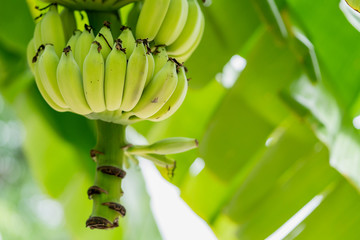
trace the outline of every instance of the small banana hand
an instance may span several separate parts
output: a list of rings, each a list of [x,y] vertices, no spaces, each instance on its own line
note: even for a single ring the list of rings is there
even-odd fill
[[[178,83],[174,92],[169,99],[160,110],[150,117],[147,119],[149,120],[157,122],[157,121],[161,121],[166,119],[176,112],[180,107],[185,99],[187,92],[188,87],[188,83],[184,67],[180,67],[179,69],[178,67]]]
[[[155,114],[166,102],[170,98],[174,91],[176,87],[178,80],[176,69],[176,64],[170,59],[165,65],[155,76],[149,84],[145,89],[143,94],[140,100],[136,106],[131,112],[138,117],[143,118],[147,118]]]

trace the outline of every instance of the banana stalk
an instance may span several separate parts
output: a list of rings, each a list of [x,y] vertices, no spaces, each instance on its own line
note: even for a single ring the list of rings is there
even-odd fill
[[[126,212],[125,208],[120,203],[120,199],[123,193],[121,187],[122,179],[125,177],[126,173],[123,169],[123,161],[125,157],[123,148],[126,144],[125,139],[125,126],[101,121],[97,121],[97,143],[94,149],[90,151],[91,157],[96,161],[96,167],[95,184],[88,189],[88,198],[93,200],[93,210],[91,215],[87,221],[86,226],[92,229],[106,229],[118,227],[118,218],[125,216]]]

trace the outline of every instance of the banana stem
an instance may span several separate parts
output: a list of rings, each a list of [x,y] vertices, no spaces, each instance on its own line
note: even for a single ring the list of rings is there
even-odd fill
[[[97,33],[98,33],[103,26],[104,22],[107,21],[111,23],[110,28],[114,38],[118,37],[120,33],[121,25],[121,19],[119,13],[116,11],[92,11],[88,10],[87,13],[90,25],[93,27],[95,35]]]
[[[91,155],[96,162],[97,165],[94,185],[88,189],[88,198],[93,200],[93,210],[91,216],[86,222],[86,226],[91,228],[104,229],[113,228],[118,226],[118,220],[119,216],[125,216],[126,210],[119,202],[123,192],[121,186],[122,178],[125,177],[126,172],[122,169],[123,165],[123,160],[125,156],[122,147],[126,145],[125,138],[125,126],[117,124],[105,122],[98,120],[97,123],[97,143],[95,149],[91,151]]]

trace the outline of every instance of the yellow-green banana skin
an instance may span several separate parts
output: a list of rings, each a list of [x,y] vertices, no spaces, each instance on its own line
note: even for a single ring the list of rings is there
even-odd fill
[[[170,60],[166,64],[155,76],[149,84],[145,89],[143,94],[139,102],[136,106],[131,112],[138,117],[143,118],[147,118],[155,114],[166,102],[170,98],[174,91],[176,87],[178,80],[176,69],[176,64]]]
[[[128,62],[128,64],[124,89],[124,93],[122,103],[120,109],[124,111],[129,111],[133,109],[136,105],[141,97],[145,84],[148,72],[148,62],[145,47],[143,43],[137,43],[137,44]]]
[[[34,42],[33,40],[34,44],[34,47],[36,51],[37,51],[41,44],[42,46],[43,42],[42,44],[41,33],[41,28],[42,20],[44,19],[42,19],[37,23],[36,23],[34,31],[34,37],[33,35]]]
[[[94,36],[92,28],[87,25],[85,25],[85,29],[81,34],[78,39],[76,43],[74,53],[75,59],[82,73],[83,67],[83,63],[85,58],[89,52],[91,45],[94,40],[95,36]]]
[[[64,112],[68,110],[61,107],[54,102],[45,89],[42,83],[42,82],[39,70],[39,57],[41,57],[42,51],[40,53],[35,59],[34,57],[34,73],[35,79],[38,89],[42,96],[49,106],[53,108],[55,110],[60,112]],[[39,54],[39,52],[37,53]],[[42,47],[43,49],[43,46]]]
[[[28,65],[32,73],[34,74],[34,63],[32,62],[34,57],[36,53],[35,45],[33,37],[28,44],[27,49],[27,59]]]
[[[89,52],[84,61],[83,70],[83,79],[85,95],[88,103],[92,111],[98,113],[106,110],[105,102],[104,89],[105,68],[104,63],[104,59],[102,53],[102,47],[99,43],[95,41],[90,48]]]
[[[59,16],[58,10],[56,5],[51,5],[49,8],[48,12],[46,13],[41,21],[41,40],[43,44],[53,44],[56,52],[58,56],[61,56],[62,51],[65,45],[65,36],[63,27],[60,15]]]
[[[129,28],[123,26],[122,31],[119,37],[119,38],[122,42],[123,49],[124,47],[126,51],[127,60],[128,59],[129,59],[135,47],[136,42],[132,32]]]
[[[74,57],[76,53],[76,51],[75,47],[79,38],[81,34],[81,31],[79,30],[75,30],[77,31],[74,31],[66,45],[66,46],[70,46],[73,52]]]
[[[122,100],[125,80],[127,64],[126,54],[122,48],[119,42],[114,45],[113,49],[108,56],[106,60],[105,67],[105,96],[106,106],[107,110],[112,111],[118,110],[120,108]]]
[[[154,71],[153,75],[155,76],[163,67],[167,62],[169,57],[166,51],[165,47],[157,47],[154,52],[153,55],[155,67],[154,66]]]
[[[169,138],[161,140],[150,145],[140,146],[132,146],[126,150],[129,153],[133,155],[144,154],[161,154],[159,155],[175,154],[191,150],[198,147],[198,142],[196,139],[180,137],[176,137],[172,138]]]
[[[106,59],[108,55],[111,51],[114,43],[113,37],[110,28],[110,23],[106,22],[105,22],[103,27],[101,28],[99,32],[95,38],[95,42],[96,41],[100,43],[102,47],[102,51],[101,52],[103,56],[104,59]]]
[[[198,0],[190,0],[188,1],[189,5],[189,10],[187,20],[184,28],[180,35],[173,44],[170,45],[167,49],[169,55],[179,55],[184,53],[193,46],[196,41],[197,38],[200,33],[201,28],[202,14],[200,7],[197,1]]]
[[[200,43],[202,39],[203,34],[205,27],[205,20],[203,15],[202,18],[200,32],[195,42],[192,47],[188,49],[185,53],[178,55],[174,55],[170,56],[175,58],[180,62],[184,62],[188,60],[195,51]]]
[[[154,75],[155,66],[155,62],[152,54],[150,53],[152,52],[148,52],[147,54],[148,64],[149,65],[148,68],[148,73],[145,85],[145,87],[147,86],[153,77]]]
[[[184,67],[180,67],[182,68],[179,68],[178,79],[178,83],[174,92],[170,98],[158,112],[152,116],[148,118],[150,120],[155,122],[164,120],[168,118],[178,110],[182,104],[185,99],[187,93],[188,87],[188,83]]]
[[[170,0],[145,0],[139,16],[136,28],[136,37],[139,39],[148,39],[149,41],[153,41],[157,34],[166,15],[168,8],[170,4]]]
[[[47,93],[57,105],[63,108],[68,108],[68,106],[65,102],[61,93],[58,86],[56,72],[59,61],[59,57],[57,55],[55,51],[54,46],[50,45],[45,45],[45,48],[42,54],[39,58],[38,63],[38,69],[40,76],[42,84]]]
[[[73,33],[77,28],[76,20],[74,15],[74,11],[71,10],[67,8],[65,8],[61,11],[60,15],[63,26],[65,38],[65,41],[68,41],[72,35]]]
[[[178,38],[185,26],[188,13],[188,0],[171,0],[166,16],[162,24],[158,33],[155,38],[155,43],[159,45],[171,45]]]
[[[72,111],[78,114],[82,115],[86,115],[92,112],[86,101],[83,86],[81,72],[73,56],[73,54],[70,48],[65,48],[60,59],[57,70],[57,78],[60,91],[65,101]]]

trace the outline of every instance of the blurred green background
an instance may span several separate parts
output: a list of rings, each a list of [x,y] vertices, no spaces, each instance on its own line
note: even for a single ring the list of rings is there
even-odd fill
[[[198,138],[200,142],[200,149],[174,156],[177,161],[177,169],[172,183],[180,189],[180,195],[195,213],[205,220],[219,239],[360,239],[360,133],[360,47],[360,17],[341,0],[211,0],[203,8],[206,20],[206,27],[202,43],[186,64],[189,69],[190,89],[184,104],[174,116],[161,123],[142,122],[132,126],[150,142],[167,137],[181,136]],[[95,144],[94,124],[82,117],[69,113],[57,113],[47,106],[37,90],[32,76],[26,64],[26,47],[33,34],[36,1],[31,0],[1,1],[0,15],[0,239],[163,239],[151,208],[151,202],[142,172],[136,167],[130,168],[130,180],[125,182],[125,203],[129,214],[121,220],[119,229],[111,231],[92,231],[85,228],[85,222],[90,212],[92,203],[86,197],[86,191],[93,181],[94,165],[89,156],[89,151]]]

